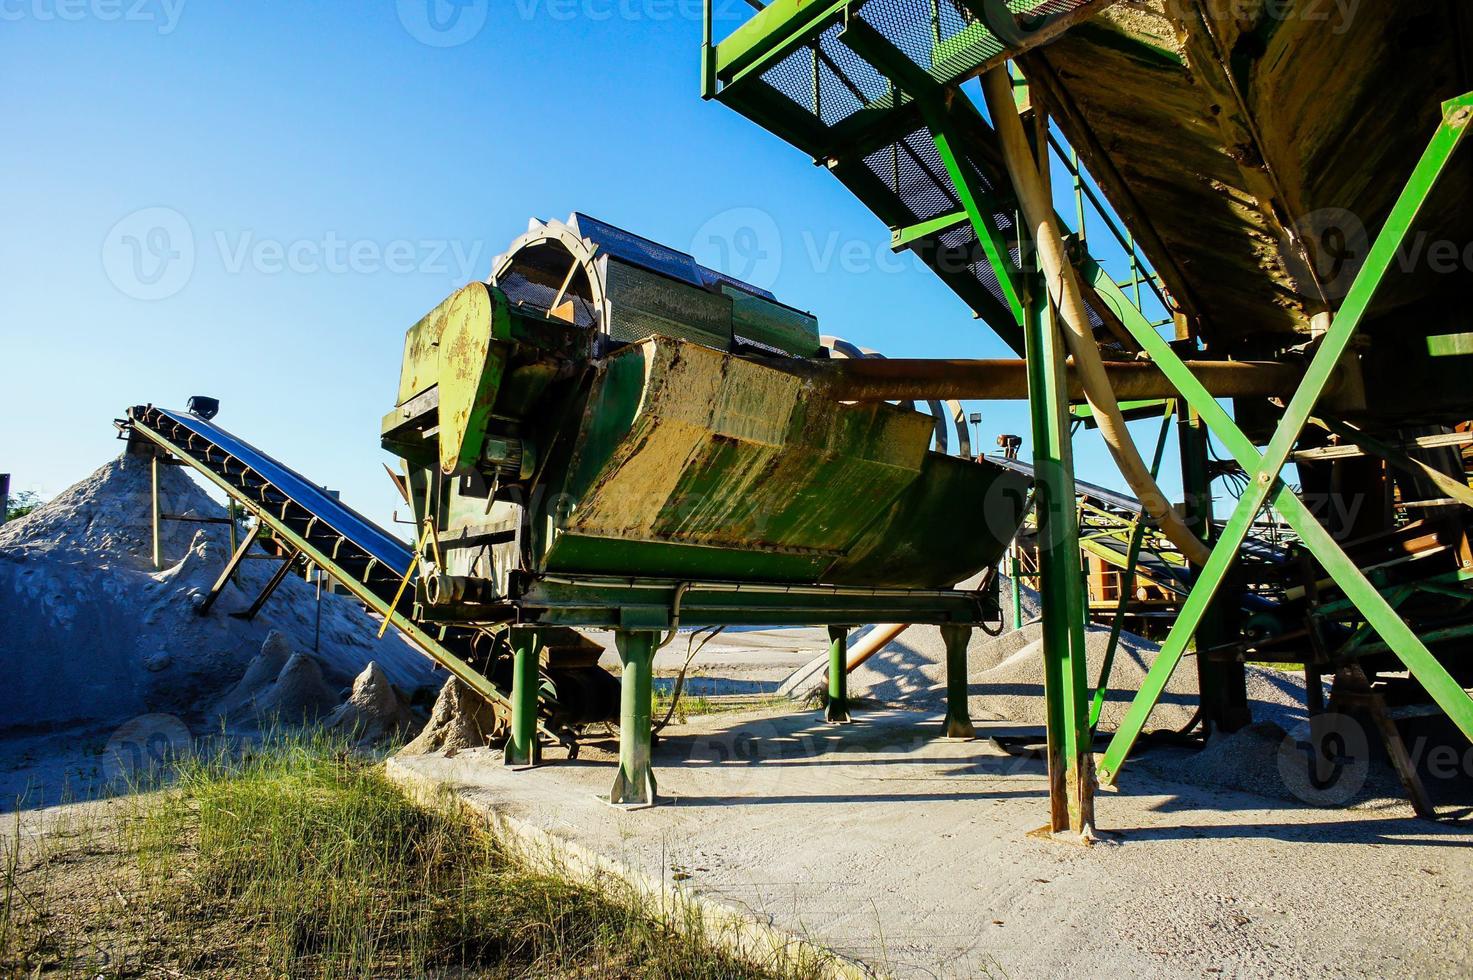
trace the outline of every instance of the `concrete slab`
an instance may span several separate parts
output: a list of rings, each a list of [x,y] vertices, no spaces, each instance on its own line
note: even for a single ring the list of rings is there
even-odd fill
[[[1467,975],[1473,968],[1473,926],[1464,913],[1473,894],[1473,827],[1411,820],[1388,812],[1302,809],[1243,793],[1218,793],[1167,783],[1138,770],[1125,773],[1125,790],[1101,792],[1098,818],[1114,839],[1091,848],[1029,836],[1045,820],[1046,780],[1041,762],[1009,756],[984,736],[1017,729],[979,724],[984,741],[938,742],[939,718],[892,710],[861,713],[853,726],[830,727],[814,712],[706,716],[667,730],[655,753],[663,806],[627,813],[599,801],[613,779],[612,742],[532,771],[509,772],[487,751],[391,760],[390,773],[402,782],[446,787],[466,804],[557,849],[597,857],[604,868],[730,909],[869,965],[875,972],[904,977],[1191,976]]]

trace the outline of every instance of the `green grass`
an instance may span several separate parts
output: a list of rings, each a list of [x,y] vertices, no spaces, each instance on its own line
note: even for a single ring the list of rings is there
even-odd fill
[[[530,976],[714,978],[805,975],[814,967],[743,963],[716,947],[695,920],[670,929],[632,894],[596,890],[533,871],[510,854],[484,825],[451,811],[419,806],[387,781],[380,766],[352,754],[341,740],[317,736],[276,736],[243,755],[223,752],[178,763],[171,789],[138,794],[85,827],[51,832],[25,855],[18,833],[0,856],[0,976],[27,976],[42,972],[91,976],[170,975],[237,977]]]

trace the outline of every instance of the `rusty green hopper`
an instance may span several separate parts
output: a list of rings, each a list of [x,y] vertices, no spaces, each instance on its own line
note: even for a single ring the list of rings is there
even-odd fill
[[[999,466],[930,450],[938,419],[903,405],[841,402],[819,377],[793,367],[824,354],[813,318],[782,305],[769,294],[702,269],[686,256],[576,218],[571,224],[538,225],[499,262],[494,283],[468,285],[410,331],[398,407],[385,422],[385,445],[402,457],[421,539],[421,599],[431,612],[457,621],[523,621],[555,602],[557,588],[674,583],[718,591],[735,586],[814,586],[846,599],[806,618],[817,623],[858,611],[863,593],[948,589],[996,563],[1021,520],[1027,481]],[[572,611],[554,617],[558,622],[603,623],[609,614]],[[970,613],[933,614],[931,619],[979,618],[983,606]]]

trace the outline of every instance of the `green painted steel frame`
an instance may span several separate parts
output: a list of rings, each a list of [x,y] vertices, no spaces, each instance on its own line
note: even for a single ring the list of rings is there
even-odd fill
[[[825,715],[825,720],[832,724],[848,724],[851,720],[849,699],[847,689],[847,644],[848,628],[843,626],[830,626],[828,630],[829,642],[828,694]]]
[[[978,186],[958,150],[959,108],[947,98],[947,89],[920,71],[886,38],[862,21],[850,20],[840,39],[884,71],[918,102],[947,173],[1004,294],[1005,307],[1014,322],[987,321],[1002,339],[1016,345],[1016,328],[1021,328],[1023,353],[1028,366],[1029,403],[1033,436],[1040,582],[1042,596],[1051,830],[1090,833],[1094,823],[1092,734],[1089,727],[1089,693],[1085,641],[1085,591],[1079,555],[1079,524],[1076,506],[1066,366],[1068,353],[1038,268],[1022,274],[1012,264],[1004,236],[992,216],[999,211],[994,200]],[[1047,161],[1047,144],[1036,146],[1035,153]],[[986,125],[979,115],[967,124]]]
[[[1473,700],[1433,655],[1364,573],[1352,562],[1299,498],[1278,477],[1317,401],[1365,317],[1398,252],[1466,136],[1473,114],[1472,93],[1445,104],[1442,123],[1412,174],[1312,360],[1302,384],[1289,403],[1267,448],[1261,454],[1165,341],[1139,317],[1123,316],[1127,328],[1251,477],[1248,488],[1235,509],[1181,611],[1177,621],[1099,766],[1101,779],[1112,783],[1223,581],[1258,511],[1270,500],[1362,615],[1466,736],[1473,741]],[[1102,295],[1113,287],[1096,266],[1091,272]]]

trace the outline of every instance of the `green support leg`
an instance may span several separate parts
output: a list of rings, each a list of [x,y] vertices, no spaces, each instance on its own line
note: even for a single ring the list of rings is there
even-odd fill
[[[652,682],[652,665],[657,639],[655,632],[619,630],[616,634],[616,645],[622,663],[619,770],[609,797],[611,803],[619,805],[653,805],[658,802],[656,780],[651,766],[653,693]]]
[[[1466,737],[1473,741],[1473,701],[1295,494],[1277,478],[1319,396],[1354,336],[1404,241],[1473,122],[1473,93],[1445,105],[1443,122],[1384,226],[1334,321],[1330,325],[1298,391],[1291,400],[1267,449],[1261,454],[1163,340],[1141,319],[1125,316],[1126,326],[1250,475],[1250,483],[1180,613],[1177,622],[1147,676],[1101,766],[1102,778],[1113,781],[1196,629],[1260,508],[1270,499],[1333,579]],[[1101,284],[1100,293],[1109,304],[1109,287]]]
[[[1072,456],[1068,422],[1064,367],[1067,354],[1041,283],[1031,300],[1025,340],[1034,443],[1035,491],[1045,677],[1051,832],[1071,831],[1087,838],[1094,828],[1094,784],[1092,742],[1088,727],[1088,687],[1084,642],[1084,598]]]
[[[1018,555],[1018,545],[1015,539],[1009,551],[1012,613],[1012,629],[1017,630],[1022,629],[1023,620],[1021,584],[1021,567]]]
[[[536,732],[540,681],[538,637],[534,630],[513,628],[510,638],[514,652],[511,732],[504,749],[504,764],[522,769],[540,764],[541,751]]]
[[[829,626],[830,644],[829,648],[828,699],[825,716],[827,722],[834,724],[846,724],[851,721],[847,688],[847,627],[837,626]]]
[[[955,740],[972,740],[977,736],[969,714],[968,649],[972,631],[971,627],[959,625],[941,626],[941,634],[946,648],[947,682],[947,713],[945,721],[945,738]]]

